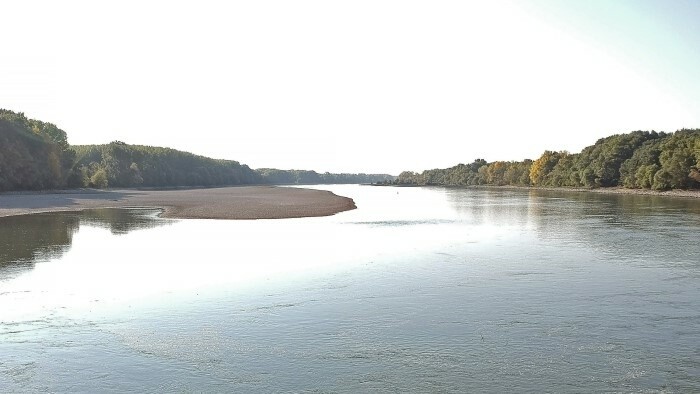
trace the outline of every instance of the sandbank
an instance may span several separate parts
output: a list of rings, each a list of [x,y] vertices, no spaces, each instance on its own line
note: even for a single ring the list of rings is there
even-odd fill
[[[356,208],[353,199],[336,195],[328,191],[286,187],[262,186],[240,186],[234,187],[162,190],[113,189],[107,190],[88,189],[44,192],[16,192],[0,194],[0,217],[44,212],[67,211],[101,208],[150,207],[165,209],[162,216],[170,218],[223,219],[276,219],[327,216]]]

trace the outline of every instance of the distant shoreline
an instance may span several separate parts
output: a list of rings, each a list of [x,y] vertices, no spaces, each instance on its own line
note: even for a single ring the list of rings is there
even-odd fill
[[[524,187],[527,189],[539,190],[558,191],[589,192],[603,194],[643,195],[654,196],[675,197],[696,198],[700,198],[700,190],[689,190],[675,189],[662,191],[647,189],[632,189],[621,187],[594,188],[590,189],[584,188],[571,188],[541,187]]]
[[[238,220],[294,218],[328,216],[356,208],[354,201],[350,198],[336,195],[328,191],[310,189],[267,186],[236,186],[234,187],[198,188],[155,190],[131,189],[111,189],[105,190],[87,189],[28,192],[16,192],[0,193],[0,217],[48,212],[67,211],[102,208],[152,207],[164,209],[162,217],[172,218],[221,219]]]
[[[408,187],[434,187],[455,188],[478,189],[494,189],[505,190],[509,189],[518,190],[536,190],[555,191],[612,194],[661,196],[668,197],[700,198],[700,190],[688,190],[676,189],[661,191],[646,189],[632,189],[621,187],[582,188],[552,187],[539,187],[525,186],[505,185],[501,186],[493,185],[469,185],[465,186],[443,185],[413,185],[409,184],[395,185],[374,184],[371,186]]]

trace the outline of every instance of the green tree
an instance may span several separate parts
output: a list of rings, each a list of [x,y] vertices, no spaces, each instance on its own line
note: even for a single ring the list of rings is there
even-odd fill
[[[90,186],[98,188],[107,188],[109,184],[106,170],[104,168],[100,168],[94,173],[90,179]]]
[[[38,189],[57,188],[64,187],[71,171],[74,153],[67,144],[66,133],[54,125],[26,118],[24,114],[2,109],[0,109],[0,191],[7,190]]]
[[[545,185],[546,177],[555,167],[561,157],[568,153],[564,152],[545,151],[538,159],[533,162],[530,171],[530,180],[532,185],[537,186],[541,186]]]
[[[662,145],[661,152],[659,156],[659,162],[661,166],[660,173],[655,176],[654,189],[686,188],[698,186],[697,182],[691,177],[691,170],[696,168],[697,163],[695,153],[696,144],[700,137],[700,130],[684,130],[678,131],[664,141]]]

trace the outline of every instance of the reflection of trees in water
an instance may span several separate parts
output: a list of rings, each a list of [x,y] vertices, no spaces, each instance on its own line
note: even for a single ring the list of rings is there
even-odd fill
[[[526,226],[533,229],[539,238],[547,241],[582,244],[587,248],[615,256],[619,255],[634,256],[642,259],[646,256],[655,256],[663,261],[676,262],[687,262],[700,261],[700,245],[697,241],[697,234],[700,227],[700,200],[694,199],[674,198],[644,195],[610,194],[563,191],[498,189],[452,189],[446,193],[447,199],[454,208],[467,222],[500,226]]]
[[[144,208],[118,209],[104,209],[86,210],[79,213],[80,217],[80,224],[87,225],[108,229],[115,235],[122,235],[135,230],[151,228],[165,225],[172,222],[156,217],[160,210]]]
[[[157,217],[158,210],[148,209],[96,209],[79,212],[67,212],[47,213],[5,217],[0,218],[0,280],[12,278],[18,275],[22,272],[33,268],[36,262],[49,260],[60,256],[70,248],[73,236],[81,224],[109,229],[113,234],[125,234],[131,231],[165,225],[172,222]]]
[[[0,218],[0,280],[9,277],[13,277],[20,272],[34,267],[35,261],[48,259],[55,256],[59,256],[71,246],[73,233],[79,228],[79,218],[74,214],[35,214]]]
[[[451,206],[460,214],[462,220],[475,225],[526,225],[529,219],[527,202],[522,200],[528,196],[521,191],[504,189],[447,189],[446,197]]]
[[[569,232],[575,235],[589,247],[605,253],[613,260],[617,257],[630,257],[643,261],[653,259],[675,265],[681,264],[697,268],[700,257],[700,245],[697,241],[697,234],[700,227],[700,201],[693,199],[673,198],[642,195],[608,195],[589,193],[577,193],[566,197],[571,204],[578,207],[571,216],[564,219],[570,228]],[[543,237],[551,233],[545,224],[539,230]]]

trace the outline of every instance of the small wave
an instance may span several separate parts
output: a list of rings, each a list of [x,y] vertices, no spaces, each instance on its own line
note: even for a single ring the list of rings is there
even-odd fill
[[[378,221],[370,221],[352,222],[352,224],[365,225],[373,226],[378,227],[397,227],[404,226],[425,225],[429,225],[446,224],[455,223],[455,220],[437,219],[429,219],[427,220],[400,220]]]
[[[511,271],[504,274],[507,276],[523,276],[544,275],[552,275],[555,273],[551,272],[545,272],[525,271]]]
[[[262,306],[251,309],[250,311],[266,311],[280,309],[285,308],[289,308],[294,307],[299,305],[300,304],[290,303],[279,303],[281,304],[276,304],[272,305]]]

